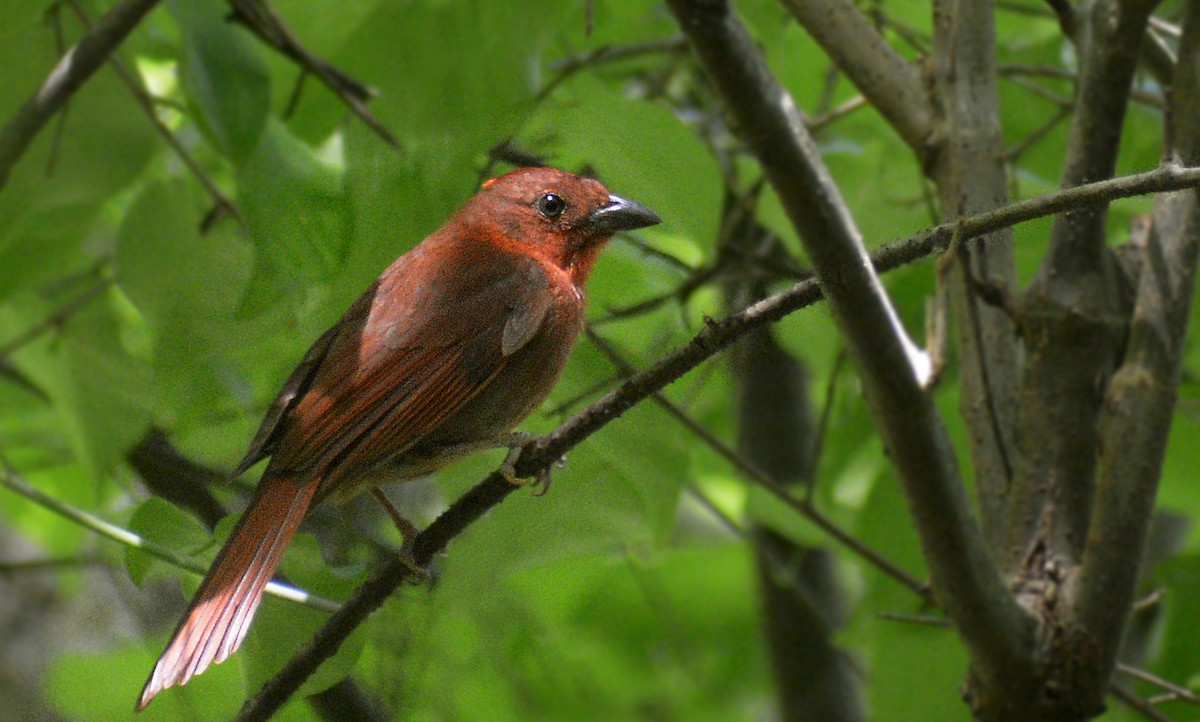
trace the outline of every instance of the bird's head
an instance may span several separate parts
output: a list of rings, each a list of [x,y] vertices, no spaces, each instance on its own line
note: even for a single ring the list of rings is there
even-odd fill
[[[641,204],[612,194],[599,181],[552,168],[521,168],[486,182],[481,191],[461,210],[461,216],[473,225],[482,225],[485,234],[522,247],[549,260],[568,272],[578,286],[585,282],[606,241],[615,233],[654,225],[661,222],[659,216]]]

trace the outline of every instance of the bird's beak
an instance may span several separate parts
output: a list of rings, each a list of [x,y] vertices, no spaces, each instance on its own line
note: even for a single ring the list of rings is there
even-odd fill
[[[663,221],[656,213],[639,203],[613,195],[609,195],[609,204],[592,212],[585,217],[580,225],[581,229],[595,236],[609,236],[617,232],[632,230],[659,224]]]

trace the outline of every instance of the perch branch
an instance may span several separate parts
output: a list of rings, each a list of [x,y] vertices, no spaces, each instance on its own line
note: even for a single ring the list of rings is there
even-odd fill
[[[818,302],[822,297],[819,285],[811,278],[723,319],[711,321],[692,341],[645,369],[524,450],[514,467],[518,475],[533,477],[556,462],[562,455],[642,399],[674,382],[752,330],[776,322],[795,311]],[[879,270],[891,269],[923,258],[947,246],[956,229],[965,238],[1084,205],[1103,203],[1115,198],[1200,186],[1200,170],[1166,166],[1155,171],[1075,188],[1021,202],[938,227],[880,249],[872,256]],[[267,719],[401,584],[416,577],[411,567],[399,558],[390,561],[355,593],[327,623],[257,695],[246,703],[237,719],[241,722]],[[494,472],[463,496],[415,539],[414,558],[418,564],[427,563],[473,522],[501,502],[516,488]]]

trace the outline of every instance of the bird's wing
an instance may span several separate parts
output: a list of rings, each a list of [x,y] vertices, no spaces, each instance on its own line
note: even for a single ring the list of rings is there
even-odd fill
[[[319,363],[285,413],[271,466],[321,482],[317,497],[324,497],[344,478],[369,471],[418,442],[490,384],[505,366],[506,360],[534,337],[556,297],[549,275],[538,260],[466,240],[451,252],[411,254],[384,273],[369,298],[360,299],[336,332]],[[423,285],[414,285],[413,278],[423,279]]]
[[[244,457],[232,474],[232,478],[237,478],[258,462],[271,454],[278,439],[279,423],[294,404],[295,400],[303,394],[311,383],[315,373],[323,361],[338,331],[338,325],[328,330],[314,343],[283,385],[264,417]],[[345,315],[349,317],[360,311],[357,307],[362,303],[365,294]]]

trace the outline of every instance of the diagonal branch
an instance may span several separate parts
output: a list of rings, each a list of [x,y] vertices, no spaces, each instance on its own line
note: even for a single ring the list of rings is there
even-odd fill
[[[311,73],[321,80],[345,105],[390,146],[399,149],[400,145],[396,138],[387,128],[366,106],[366,102],[375,95],[375,91],[343,73],[305,48],[275,10],[263,0],[228,0],[233,12],[232,17],[246,27],[266,43],[299,65],[305,73]]]
[[[524,450],[514,467],[521,477],[534,477],[555,463],[561,456],[637,403],[670,384],[725,349],[748,332],[776,322],[791,313],[818,302],[823,296],[816,281],[812,277],[724,319],[712,321],[689,343],[660,359]],[[880,271],[896,268],[946,248],[956,231],[963,239],[1069,209],[1105,203],[1112,199],[1165,190],[1200,187],[1200,170],[1167,166],[1156,171],[1080,187],[1029,200],[938,227],[880,249],[871,258]],[[241,711],[238,721],[265,720],[282,705],[325,659],[333,655],[348,636],[402,584],[417,577],[405,560],[394,558],[357,591],[327,623]],[[516,488],[494,472],[463,496],[415,539],[414,558],[418,564],[426,564],[469,526],[505,499]]]
[[[207,568],[189,559],[167,547],[163,546],[44,493],[34,487],[6,464],[0,471],[0,486],[5,487],[47,510],[108,539],[142,551],[173,566],[188,570],[202,576]],[[273,581],[266,588],[269,594],[327,612],[335,611],[338,607],[336,603],[288,585]]]
[[[812,36],[869,101],[896,130],[908,145],[924,160],[933,128],[932,113],[919,68],[903,58],[893,50],[857,6],[849,0],[782,0],[796,19]]]
[[[0,190],[1,192],[15,166],[46,122],[59,110],[70,96],[107,61],[113,52],[146,15],[158,4],[159,0],[123,0],[98,20],[77,44],[65,53],[34,96],[25,102],[0,130]]]
[[[132,95],[157,132],[176,154],[179,159],[197,179],[213,201],[216,214],[228,215],[240,220],[241,216],[237,206],[224,193],[167,126],[159,118],[154,106],[154,101],[137,77],[128,68],[115,52],[109,59],[111,67]],[[70,6],[86,29],[90,29],[93,24],[79,0],[67,0]],[[214,215],[209,224],[217,219]]]
[[[693,419],[660,391],[655,391],[651,396],[655,403],[753,482],[784,504],[819,527],[833,539],[885,575],[902,585],[927,602],[933,602],[930,590],[927,585],[903,570],[876,550],[869,547],[819,511],[808,496],[796,498],[788,487],[750,461],[743,453],[723,442],[711,432]],[[588,337],[627,379],[635,374],[635,370],[620,354],[610,342],[589,329]]]

